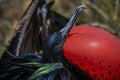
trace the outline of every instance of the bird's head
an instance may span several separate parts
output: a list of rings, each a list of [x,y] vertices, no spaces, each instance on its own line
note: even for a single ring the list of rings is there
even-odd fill
[[[68,22],[65,27],[64,27],[59,31],[54,33],[47,38],[45,42],[45,52],[48,56],[50,59],[51,60],[53,61],[51,62],[60,62],[62,57],[61,58],[62,52],[62,48],[67,35],[68,35],[69,31],[72,29],[73,25],[75,22],[80,12],[85,9],[85,6],[78,6],[74,12],[72,16]]]

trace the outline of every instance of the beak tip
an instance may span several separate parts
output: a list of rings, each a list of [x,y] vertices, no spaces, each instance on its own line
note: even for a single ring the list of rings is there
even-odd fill
[[[85,9],[87,8],[83,5],[79,6],[76,8],[82,10]]]

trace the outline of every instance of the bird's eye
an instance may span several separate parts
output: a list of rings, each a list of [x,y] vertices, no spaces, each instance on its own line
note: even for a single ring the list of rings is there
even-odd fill
[[[55,43],[58,44],[62,41],[61,40],[62,36],[60,35],[58,35],[55,40]]]

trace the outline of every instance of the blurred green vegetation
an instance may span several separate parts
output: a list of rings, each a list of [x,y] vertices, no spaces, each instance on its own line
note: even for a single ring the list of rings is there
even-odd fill
[[[118,37],[120,37],[120,4],[119,6],[120,2],[119,0],[55,0],[55,3],[53,7],[51,8],[60,14],[68,18],[70,18],[70,17],[74,10],[76,6],[81,5],[81,4],[86,6],[87,8],[84,12],[84,14],[81,14],[79,17],[77,22],[79,22],[81,24],[89,24],[93,26],[97,26],[105,29],[116,35]],[[25,10],[32,0],[0,0],[0,55],[3,52],[6,46],[7,45],[9,44],[9,40],[14,32],[15,27]]]

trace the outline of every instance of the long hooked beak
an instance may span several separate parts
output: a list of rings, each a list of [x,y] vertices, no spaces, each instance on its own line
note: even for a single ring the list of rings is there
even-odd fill
[[[87,8],[84,6],[78,6],[74,12],[72,16],[64,28],[61,29],[58,33],[59,33],[64,37],[67,35],[73,26],[73,24],[74,24],[76,20],[79,15],[79,13],[83,10]]]

